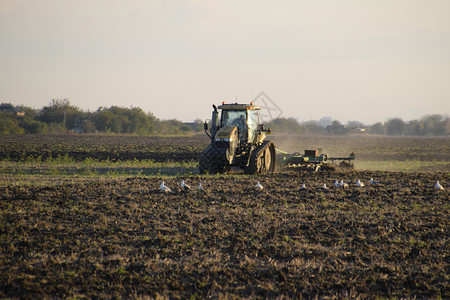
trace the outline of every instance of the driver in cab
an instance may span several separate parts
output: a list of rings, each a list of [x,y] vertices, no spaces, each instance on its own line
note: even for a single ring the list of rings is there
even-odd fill
[[[246,139],[247,131],[246,120],[244,115],[240,115],[239,119],[236,119],[235,121],[236,125],[238,128],[240,136],[241,141]]]

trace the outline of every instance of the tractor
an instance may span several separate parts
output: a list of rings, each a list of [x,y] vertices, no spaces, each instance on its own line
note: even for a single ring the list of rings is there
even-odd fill
[[[208,124],[205,120],[204,129],[211,141],[209,146],[200,154],[199,161],[199,173],[202,174],[208,173],[213,174],[219,173],[223,174],[236,171],[237,170],[242,171],[246,174],[267,174],[275,172],[276,162],[276,153],[275,146],[270,140],[266,140],[266,135],[270,133],[270,129],[266,129],[264,124],[260,124],[260,118],[258,112],[261,108],[253,103],[247,104],[227,104],[223,103],[217,107],[213,105],[211,128],[209,128]],[[221,110],[220,119],[218,110]]]

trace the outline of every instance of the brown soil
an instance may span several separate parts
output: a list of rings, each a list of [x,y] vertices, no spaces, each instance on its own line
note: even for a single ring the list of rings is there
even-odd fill
[[[65,157],[78,161],[82,161],[86,159],[117,161],[140,160],[152,160],[156,162],[179,161],[196,161],[200,152],[207,148],[208,138],[204,136],[184,137],[144,137],[122,136],[81,136],[59,135],[54,136],[48,135],[2,135],[0,142],[0,160],[21,161],[39,158],[43,160]]]
[[[0,297],[27,299],[46,298],[133,298],[166,296],[172,298],[220,298],[231,297],[272,298],[282,296],[289,298],[313,297],[352,298],[359,296],[366,298],[384,297],[423,298],[450,298],[448,252],[450,248],[448,232],[450,209],[448,191],[435,191],[434,184],[438,179],[445,187],[449,182],[449,173],[354,172],[287,173],[264,177],[184,177],[195,188],[201,179],[205,191],[178,189],[181,178],[131,178],[39,186],[14,186],[0,187],[0,267]],[[174,190],[170,193],[160,193],[159,186],[163,179]],[[334,179],[342,179],[350,185],[348,189],[334,188]],[[265,188],[261,191],[254,189],[258,179]],[[367,185],[359,189],[355,184],[358,178]],[[376,185],[367,184],[371,177],[381,182]],[[304,182],[308,189],[299,189]]]

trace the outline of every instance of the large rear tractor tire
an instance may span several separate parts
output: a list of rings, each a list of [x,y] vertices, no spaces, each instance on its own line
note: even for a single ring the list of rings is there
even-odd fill
[[[212,146],[211,145],[200,154],[199,161],[199,173],[204,174],[208,173],[211,174],[222,173],[226,173],[229,171],[230,167],[228,160],[227,161],[226,149],[217,148]]]

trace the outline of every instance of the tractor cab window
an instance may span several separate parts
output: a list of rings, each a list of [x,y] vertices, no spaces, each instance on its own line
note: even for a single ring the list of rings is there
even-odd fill
[[[221,127],[230,126],[237,126],[241,129],[242,127],[246,125],[246,111],[241,111],[223,110],[222,115],[222,122]]]
[[[259,120],[259,116],[257,112],[252,110],[249,110],[248,113],[248,141],[249,143],[254,142],[254,140],[256,137],[258,128]]]
[[[242,141],[246,141],[247,137],[247,111],[243,110],[223,110],[222,113],[221,127],[230,126],[237,126],[241,142]]]

